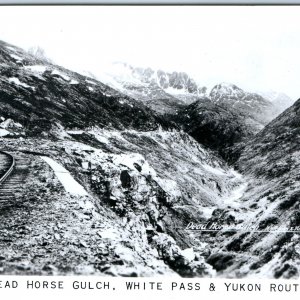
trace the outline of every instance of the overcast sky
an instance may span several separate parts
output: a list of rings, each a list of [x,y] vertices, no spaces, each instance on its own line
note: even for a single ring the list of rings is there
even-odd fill
[[[238,7],[196,6],[176,7],[88,6],[80,7],[76,6],[40,7],[0,7],[0,39],[24,48],[40,45],[54,62],[75,70],[86,70],[96,73],[104,71],[111,62],[122,61],[138,66],[148,66],[169,71],[185,71],[202,84],[210,87],[220,82],[232,82],[249,91],[262,90],[274,90],[284,92],[294,99],[300,98],[299,84],[300,74],[300,7],[274,7],[244,6]]]

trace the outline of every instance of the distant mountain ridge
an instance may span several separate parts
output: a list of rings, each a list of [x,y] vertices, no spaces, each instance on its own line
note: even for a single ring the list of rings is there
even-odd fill
[[[292,99],[287,95],[285,93],[272,91],[267,91],[263,92],[261,91],[256,93],[260,95],[270,101],[274,105],[276,109],[278,114],[282,113],[283,111],[293,105],[295,101]]]
[[[149,68],[134,67],[125,63],[115,63],[112,69],[104,75],[98,75],[98,78],[103,82],[117,89],[123,93],[137,100],[145,102],[150,107],[160,113],[173,113],[175,112],[184,105],[190,104],[206,94],[207,87],[199,86],[186,72],[166,72],[162,70],[156,70]]]
[[[106,83],[141,102],[173,122],[175,126],[179,126],[202,144],[219,152],[228,162],[233,162],[238,158],[240,148],[247,139],[253,136],[261,130],[281,112],[284,105],[280,102],[285,102],[286,107],[290,105],[291,99],[278,92],[274,100],[269,96],[264,97],[260,94],[246,91],[231,83],[221,83],[214,86],[208,94],[206,87],[201,87],[187,74],[183,72],[173,72],[169,73],[161,70],[154,70],[150,68],[136,68],[128,64],[118,63],[115,67]]]
[[[214,86],[209,92],[205,86],[199,84],[185,72],[168,72],[158,69],[135,67],[129,64],[119,62],[114,64],[111,70],[104,75],[98,77],[101,81],[129,96],[139,101],[143,102],[149,107],[153,109],[160,114],[175,114],[188,105],[204,97],[208,98],[213,102],[249,117],[254,120],[256,133],[285,109],[294,103],[288,96],[282,93],[275,93],[275,96],[268,93],[259,93],[247,92],[232,83],[221,83]]]

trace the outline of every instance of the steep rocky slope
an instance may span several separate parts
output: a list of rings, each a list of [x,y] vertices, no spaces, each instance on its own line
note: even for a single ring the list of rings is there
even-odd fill
[[[250,93],[246,92],[233,84],[222,83],[215,86],[211,91],[209,95],[211,100],[215,103],[226,108],[233,109],[236,113],[241,114],[248,118],[252,119],[256,126],[255,130],[258,131],[264,127],[268,123],[276,116],[275,109],[274,105],[268,100],[259,95],[254,93]]]
[[[261,176],[261,175],[272,178],[279,177],[289,172],[298,167],[298,161],[297,157],[299,149],[300,102],[299,99],[298,101],[265,127],[262,131],[257,134],[251,142],[245,148],[239,161],[239,166],[241,170],[253,173],[257,176]],[[254,159],[256,163],[253,165]]]
[[[0,42],[0,102],[1,116],[6,119],[10,118],[32,132],[44,130],[49,131],[52,126],[62,126],[68,128],[82,128],[96,126],[116,128],[156,129],[160,126],[168,127],[164,121],[142,103],[120,93],[96,80],[78,74],[35,57],[16,47]]]
[[[243,183],[240,176],[212,153],[202,147],[185,133],[160,131],[145,132],[131,131],[113,131],[96,128],[89,131],[68,131],[61,135],[57,134],[57,140],[26,138],[3,138],[2,143],[8,151],[17,151],[35,157],[35,162],[30,169],[31,178],[23,192],[31,191],[26,197],[31,200],[24,204],[31,211],[32,217],[23,235],[18,234],[18,227],[13,227],[8,231],[4,221],[3,233],[12,235],[12,247],[5,248],[5,243],[0,246],[3,250],[2,273],[35,274],[73,274],[99,274],[130,276],[149,276],[161,274],[178,274],[182,276],[214,276],[215,272],[210,265],[206,263],[204,254],[209,246],[185,231],[187,223],[207,220],[215,210],[224,207],[224,199],[230,198],[233,191]],[[57,181],[55,175],[40,162],[39,155],[47,155],[68,169],[77,181],[84,186],[90,196],[70,197]],[[21,208],[8,217],[12,224],[25,217]],[[45,209],[51,214],[51,218],[46,218],[42,226],[37,225]],[[26,243],[21,247],[22,241],[32,231],[37,238]],[[16,261],[10,260],[20,256],[28,246],[32,249],[29,256],[20,258]],[[73,246],[62,251],[61,247],[69,243]],[[34,196],[34,189],[41,192]],[[69,259],[64,258],[67,251]],[[19,198],[25,197],[21,192]],[[62,263],[67,267],[62,269]],[[52,263],[48,268],[52,256]],[[50,250],[53,254],[47,255]],[[21,240],[16,239],[21,236]]]
[[[238,114],[235,110],[218,104],[213,102],[208,98],[201,98],[201,99],[182,109],[177,114],[169,116],[169,119],[182,126],[183,130],[196,139],[200,143],[216,151],[229,162],[232,162],[236,160],[238,156],[239,150],[243,144],[243,142],[251,137],[255,134],[255,125],[252,119],[242,114]]]
[[[299,179],[300,166],[299,161],[299,140],[300,100],[284,112],[268,125],[250,141],[246,145],[237,164],[238,168],[248,179],[248,185],[239,201],[240,211],[234,214],[235,224],[241,224],[245,231],[233,232],[230,239],[223,233],[218,233],[216,239],[220,246],[207,261],[220,268],[220,273],[227,276],[264,276],[277,278],[281,277],[288,278],[299,276],[300,262],[300,255],[299,244],[300,238],[299,231],[300,219],[299,202],[300,198]],[[220,266],[224,260],[228,262]]]
[[[24,181],[15,187],[15,196],[5,208],[1,205],[0,247],[1,251],[0,274],[68,275],[77,275],[136,276],[161,274],[176,275],[159,257],[155,247],[147,247],[147,235],[144,227],[137,230],[132,229],[132,225],[123,218],[118,218],[114,212],[104,206],[95,197],[67,193],[64,188],[48,165],[37,155],[13,151],[13,155],[18,159],[22,158],[28,161],[27,170],[27,176]],[[37,150],[41,144],[36,140],[27,140],[22,147],[29,149],[31,145]],[[10,141],[6,140],[6,146],[16,148],[17,140]],[[44,151],[49,154],[50,146],[48,140],[44,140]],[[143,222],[136,218],[131,221]],[[143,255],[138,255],[141,248]],[[52,149],[58,151],[53,144]]]

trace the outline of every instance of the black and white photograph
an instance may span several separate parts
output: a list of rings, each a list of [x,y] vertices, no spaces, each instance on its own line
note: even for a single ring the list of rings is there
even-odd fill
[[[298,279],[300,272],[300,39],[300,6],[129,6],[123,5],[32,6],[0,6],[0,275],[76,275],[115,277],[222,278]]]

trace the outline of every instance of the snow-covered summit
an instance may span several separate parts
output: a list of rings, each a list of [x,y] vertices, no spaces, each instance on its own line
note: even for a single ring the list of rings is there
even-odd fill
[[[233,84],[223,82],[213,87],[213,88],[210,93],[210,94],[211,99],[215,102],[218,102],[221,98],[225,96],[234,99],[238,99],[244,97],[245,93],[242,89]]]
[[[112,78],[112,80],[116,81],[122,84],[122,85],[126,84],[141,85],[150,85],[148,84],[156,85],[163,90],[167,90],[171,94],[184,94],[202,95],[206,93],[206,88],[197,84],[187,73],[174,71],[172,72],[167,72],[163,70],[159,69],[153,69],[149,67],[145,68],[139,67],[135,67],[126,63],[119,62],[112,64],[111,68],[105,73]]]
[[[97,78],[108,85],[137,100],[144,102],[153,109],[161,113],[176,111],[180,105],[189,104],[206,94],[206,88],[197,84],[195,80],[190,77],[187,73],[174,71],[170,72],[148,68],[135,67],[129,64],[120,62],[116,62],[103,71],[97,73]]]
[[[256,123],[255,127],[259,130],[279,114],[276,111],[275,106],[269,100],[258,94],[245,91],[237,86],[233,84],[229,83],[220,83],[213,88],[210,93],[210,97],[211,101],[227,109],[232,109],[237,113],[242,115],[246,117],[250,117]]]

